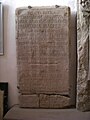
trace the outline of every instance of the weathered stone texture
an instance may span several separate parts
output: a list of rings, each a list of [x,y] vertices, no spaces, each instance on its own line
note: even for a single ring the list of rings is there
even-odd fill
[[[86,0],[85,1],[79,0],[78,1],[78,7],[77,22],[77,47],[78,59],[78,63],[77,78],[77,107],[78,109],[83,111],[90,110],[90,98],[89,89],[88,85],[89,87],[89,82],[88,82],[90,79],[89,75],[90,73],[90,63],[89,58],[90,60],[89,54],[90,50],[89,49],[90,40],[89,39],[90,35],[89,37],[90,30],[89,32],[89,27],[90,21],[89,23],[89,18],[90,12],[89,14],[90,8],[89,10],[90,5],[90,1]],[[87,5],[86,3],[87,1]]]
[[[39,108],[39,99],[38,95],[34,94],[36,95],[20,95],[19,98],[19,103],[20,107],[24,107],[29,108],[27,107],[35,108]]]
[[[50,95],[53,94],[59,94],[66,95],[70,96],[70,74],[71,76],[70,69],[70,56],[72,51],[70,51],[71,46],[70,35],[70,8],[66,7],[59,7],[57,8],[53,7],[49,7],[45,8],[41,7],[42,8],[36,7],[38,8],[34,8],[28,9],[30,8],[17,9],[16,14],[16,30],[17,50],[17,59],[18,73],[19,93],[24,94],[20,96],[20,102],[23,103],[25,102],[25,104],[21,104],[22,107],[29,107],[27,106],[33,107],[35,105],[31,103],[35,101],[33,101],[35,96],[32,98],[24,99],[24,95],[28,95],[35,94],[36,94],[36,96],[40,94],[49,94],[50,96],[49,100],[47,100],[48,96],[45,97],[45,104],[43,100],[42,100],[40,104],[42,106],[48,107],[48,103],[49,101],[49,107],[54,108],[64,107],[69,105],[68,103],[69,99],[66,97],[59,97],[56,95]],[[36,103],[36,107],[38,106]],[[21,99],[22,97],[23,96],[23,99]]]
[[[43,94],[35,95],[37,94],[33,95],[20,95],[19,98],[20,103],[20,107],[31,108],[65,108],[71,105],[70,100],[70,98],[65,96],[59,95],[47,95]]]
[[[61,7],[59,8],[36,8],[24,10],[22,10],[22,12],[18,10],[17,15],[17,50],[18,70],[18,79],[20,87],[20,91],[25,94],[30,93],[56,93],[65,92],[69,93],[69,46],[70,41],[69,36],[69,27],[70,11],[68,7]]]
[[[41,94],[40,97],[40,107],[43,108],[63,108],[67,107],[71,105],[70,100],[70,99],[71,98],[60,95],[45,95]]]
[[[3,120],[3,98],[4,92],[0,90],[0,120]]]

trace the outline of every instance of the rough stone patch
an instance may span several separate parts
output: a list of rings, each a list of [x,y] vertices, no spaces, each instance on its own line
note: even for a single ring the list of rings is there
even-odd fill
[[[90,23],[89,19],[90,15],[90,1],[88,0],[78,0],[78,6],[77,21],[77,47],[78,59],[78,63],[77,78],[77,109],[82,110],[80,111],[85,111],[90,110],[90,84],[89,80],[90,82],[90,47],[89,49],[90,41],[90,33],[89,29]]]
[[[35,108],[39,108],[39,99],[38,95],[34,94],[36,95],[21,95],[19,96],[19,100],[20,104],[19,102],[20,107],[24,107],[29,108],[27,107]]]
[[[40,97],[40,107],[43,108],[64,108],[70,106],[70,98],[68,97],[63,96],[59,95],[45,95],[41,94]]]
[[[71,98],[60,95],[48,95],[42,94],[36,95],[37,94],[33,95],[20,95],[19,98],[20,103],[20,107],[31,108],[65,108],[71,105],[70,100],[70,99]]]

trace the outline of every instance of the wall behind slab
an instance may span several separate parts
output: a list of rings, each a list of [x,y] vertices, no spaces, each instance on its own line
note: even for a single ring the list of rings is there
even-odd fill
[[[76,43],[75,33],[76,29],[75,28],[75,19],[76,5],[76,1],[78,0],[43,0],[45,1],[41,0],[3,0],[4,10],[4,56],[0,56],[0,82],[8,82],[9,84],[9,105],[10,107],[15,104],[18,104],[18,98],[17,81],[17,75],[16,58],[16,48],[15,31],[15,9],[18,7],[27,6],[31,5],[32,6],[46,6],[59,5],[63,5],[70,6],[72,11],[72,17],[71,21],[72,19],[71,26],[72,30],[71,35],[71,39],[72,39],[74,44],[76,44],[75,41]],[[73,83],[74,85],[75,80],[74,78]],[[73,49],[74,50],[75,50],[74,46]],[[73,65],[74,67],[74,62]]]

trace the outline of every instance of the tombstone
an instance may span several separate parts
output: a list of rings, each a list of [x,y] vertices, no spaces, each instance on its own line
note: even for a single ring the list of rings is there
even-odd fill
[[[26,8],[18,8],[16,11],[16,35],[17,55],[17,68],[18,78],[19,94],[20,92],[19,99],[20,107],[42,108],[62,108],[69,107],[72,105],[71,98],[72,88],[73,88],[70,82],[70,79],[72,75],[72,72],[75,73],[75,71],[71,71],[71,64],[72,60],[71,59],[71,55],[73,51],[71,50],[70,29],[70,8],[68,7],[62,7],[58,6],[54,7],[30,7]]]

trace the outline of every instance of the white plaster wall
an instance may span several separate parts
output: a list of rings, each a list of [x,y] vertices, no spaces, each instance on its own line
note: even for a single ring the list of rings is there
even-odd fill
[[[8,82],[9,84],[9,106],[11,106],[18,103],[18,99],[17,82],[17,75],[16,58],[16,49],[15,32],[15,10],[17,7],[28,6],[28,5],[35,6],[46,6],[59,5],[63,5],[70,6],[73,13],[72,20],[72,24],[71,22],[72,28],[72,33],[73,35],[71,36],[73,41],[75,42],[75,17],[76,5],[76,1],[78,0],[1,0],[3,1],[4,9],[4,56],[0,56],[0,82]]]

